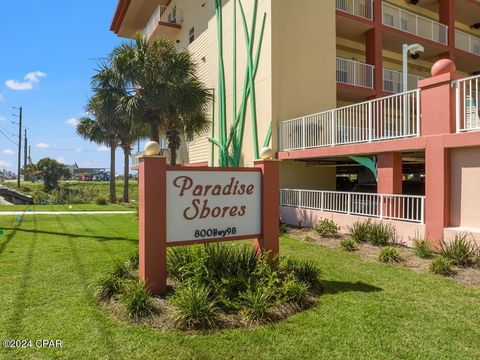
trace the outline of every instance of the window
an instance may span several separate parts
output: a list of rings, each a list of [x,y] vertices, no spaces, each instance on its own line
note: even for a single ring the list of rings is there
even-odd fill
[[[195,29],[193,26],[189,31],[189,44],[191,44],[195,39]]]

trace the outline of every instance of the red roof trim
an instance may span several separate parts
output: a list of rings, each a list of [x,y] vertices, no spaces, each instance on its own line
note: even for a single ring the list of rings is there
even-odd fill
[[[117,34],[123,22],[126,13],[130,4],[130,0],[119,0],[111,25],[110,30]]]

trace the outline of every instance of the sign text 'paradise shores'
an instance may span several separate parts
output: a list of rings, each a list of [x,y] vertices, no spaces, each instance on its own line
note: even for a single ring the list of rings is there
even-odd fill
[[[167,242],[173,242],[192,241],[205,239],[249,237],[261,234],[261,177],[260,171],[202,171],[168,170],[167,175]]]

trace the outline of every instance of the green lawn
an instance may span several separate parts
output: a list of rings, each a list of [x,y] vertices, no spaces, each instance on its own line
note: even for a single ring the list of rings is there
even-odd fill
[[[0,212],[13,211],[79,211],[123,211],[121,210],[131,211],[135,208],[131,205],[111,204],[107,205],[85,204],[74,204],[72,205],[7,205],[0,205]]]
[[[59,339],[63,341],[62,350],[42,349],[0,350],[0,359],[217,359],[478,359],[480,346],[480,290],[464,286],[447,279],[393,266],[367,262],[357,256],[285,238],[281,242],[282,254],[313,260],[323,271],[324,293],[314,307],[281,323],[268,325],[251,330],[231,330],[202,334],[185,334],[167,331],[155,331],[145,326],[133,326],[113,320],[97,306],[92,296],[91,282],[116,260],[123,260],[137,248],[137,228],[134,215],[97,215],[29,216],[18,222],[12,217],[0,218],[0,226],[6,230],[0,241],[0,339]]]

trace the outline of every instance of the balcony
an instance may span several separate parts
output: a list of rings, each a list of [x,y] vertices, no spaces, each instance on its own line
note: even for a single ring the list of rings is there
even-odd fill
[[[351,60],[339,57],[336,57],[336,79],[337,83],[373,89],[374,85],[374,66],[356,61]]]
[[[382,21],[383,25],[432,41],[445,45],[448,45],[448,26],[427,18],[402,9],[387,3],[382,3],[382,9],[383,17]]]
[[[388,68],[383,68],[383,91],[391,93],[398,93],[403,92],[403,78],[402,73]],[[409,74],[408,77],[408,91],[413,90],[418,88],[418,81],[419,81],[425,78],[421,77]]]
[[[300,208],[335,213],[341,213],[350,215],[371,217],[372,218],[398,220],[424,224],[425,196],[395,195],[329,191],[294,189],[280,189],[280,206]]]
[[[456,30],[455,33],[455,44],[456,48],[462,50],[466,52],[480,56],[480,38],[473,36],[458,30]]]
[[[279,151],[290,151],[341,145],[396,139],[420,136],[420,89],[372,100],[282,122],[279,125]]]
[[[373,19],[373,0],[336,0],[336,10],[355,16],[372,21]]]
[[[176,6],[167,6],[159,5],[156,9],[149,21],[144,29],[144,35],[148,41],[153,38],[163,37],[168,39],[173,40],[178,33],[181,28],[181,24],[183,21],[182,11],[176,8]]]

